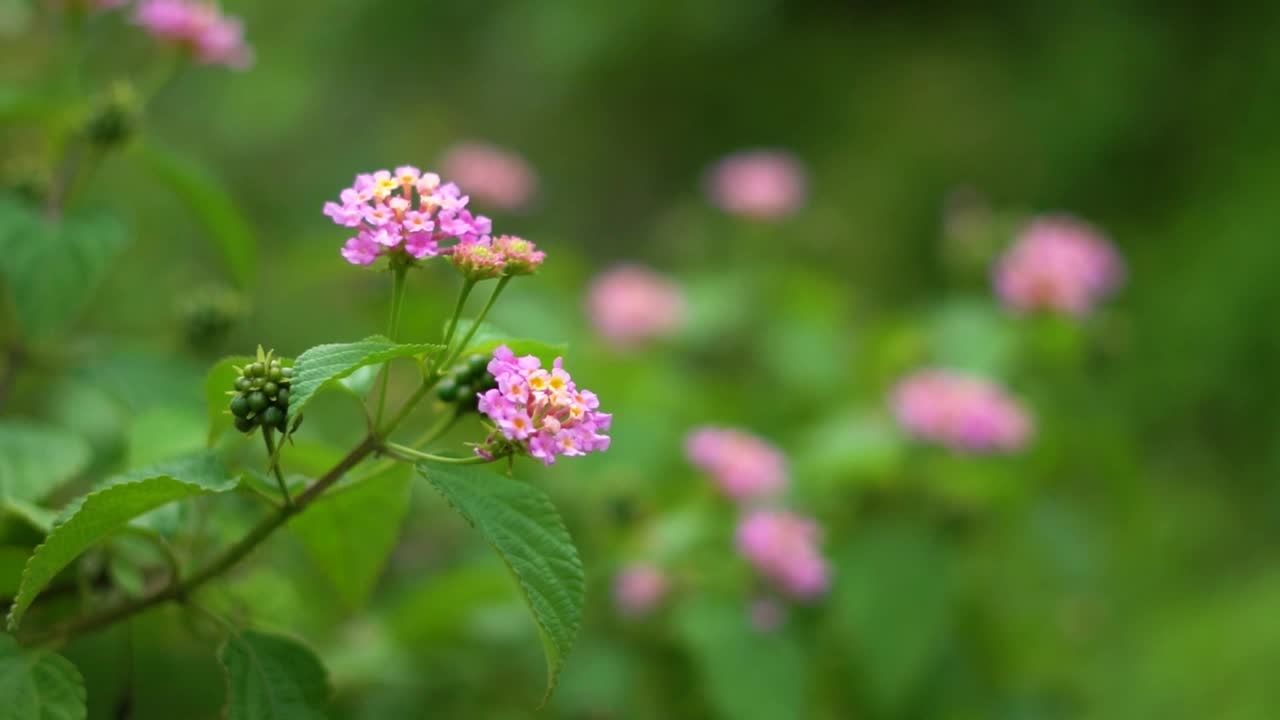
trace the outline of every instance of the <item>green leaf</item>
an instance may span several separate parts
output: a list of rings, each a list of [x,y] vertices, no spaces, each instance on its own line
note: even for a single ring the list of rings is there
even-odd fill
[[[319,391],[351,375],[360,368],[398,358],[424,355],[442,350],[441,346],[430,344],[396,344],[384,337],[375,335],[357,342],[320,345],[304,351],[296,360],[288,415],[290,426],[312,397]]]
[[[546,494],[532,485],[493,474],[471,466],[418,463],[418,470],[498,553],[516,580],[539,630],[548,666],[548,683],[543,703],[554,690],[565,659],[572,647],[581,621],[585,590],[585,575],[578,553],[558,512]]]
[[[109,480],[101,487],[67,507],[43,544],[36,548],[24,571],[21,586],[9,614],[9,628],[16,629],[23,615],[40,591],[64,568],[85,550],[126,525],[132,520],[154,509],[185,498],[228,491],[237,486],[237,481],[229,478],[226,468],[211,454],[202,454],[128,473]]]
[[[123,224],[113,216],[96,212],[69,212],[57,220],[47,220],[16,201],[0,198],[0,276],[5,283],[20,323],[28,337],[45,337],[62,329],[79,314],[105,276],[110,264],[127,242],[128,235]]]
[[[22,648],[12,636],[0,634],[0,705],[7,720],[83,720],[87,715],[85,686],[80,673],[70,661],[52,652]]]
[[[63,484],[73,478],[87,466],[91,454],[88,445],[77,436],[59,429],[26,421],[12,420],[0,420],[0,502],[12,500],[35,502],[41,500]]]
[[[290,521],[290,530],[300,538],[312,560],[333,585],[339,597],[349,610],[357,610],[366,603],[400,535],[401,526],[409,507],[410,476],[403,465],[395,465],[387,472],[326,494],[305,512]]]
[[[763,633],[750,627],[746,602],[699,600],[682,607],[676,618],[676,627],[696,664],[709,699],[723,717],[738,720],[786,720],[810,716],[806,707],[807,689],[806,669],[809,664],[797,644],[783,631]]]
[[[210,369],[206,376],[204,392],[206,402],[208,422],[208,445],[213,446],[224,431],[233,427],[233,418],[228,410],[230,397],[225,393],[234,389],[234,382],[238,375],[235,367],[245,367],[256,359],[248,356],[231,356],[221,360]]]
[[[143,165],[161,182],[169,188],[204,227],[233,282],[242,290],[252,286],[256,273],[256,241],[249,222],[222,183],[206,168],[190,159],[154,145],[141,145],[139,151]]]
[[[225,671],[227,682],[226,720],[325,720],[324,708],[330,693],[326,670],[308,648],[289,638],[252,631],[230,635],[219,652],[219,660]]]
[[[8,596],[15,594],[19,586],[23,569],[30,554],[29,548],[9,545],[2,545],[0,549],[0,595]]]
[[[548,367],[555,358],[564,356],[567,352],[567,345],[542,342],[537,340],[511,337],[508,333],[486,322],[482,322],[461,357],[471,354],[490,355],[500,345],[508,345],[517,356],[533,355],[539,358]],[[465,318],[459,320],[458,327],[455,332],[455,338],[459,339],[465,336],[473,321]]]

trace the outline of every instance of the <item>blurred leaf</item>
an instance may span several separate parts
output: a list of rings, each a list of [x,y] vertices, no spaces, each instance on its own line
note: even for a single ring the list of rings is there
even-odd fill
[[[86,692],[81,674],[71,662],[59,655],[48,651],[22,648],[12,636],[0,634],[0,706],[4,711],[4,717],[10,720],[83,720],[87,715]]]
[[[13,595],[19,587],[23,569],[31,552],[29,548],[6,545],[0,547],[0,595]]]
[[[143,166],[171,190],[206,229],[232,280],[241,289],[250,288],[255,280],[257,255],[256,241],[250,224],[222,183],[204,167],[191,159],[151,144],[140,144],[139,151]]]
[[[69,212],[55,221],[42,218],[32,210],[10,199],[0,197],[0,278],[4,279],[19,321],[28,337],[45,337],[62,329],[75,318],[84,307],[108,271],[111,262],[128,241],[128,235],[123,224],[115,216],[91,211]]]
[[[151,408],[195,405],[201,401],[200,385],[206,369],[174,353],[137,348],[113,348],[103,351],[95,351],[90,360],[75,370],[77,376],[115,398],[133,412],[141,412]]]
[[[324,720],[330,690],[325,669],[311,650],[290,638],[247,630],[229,636],[219,652],[219,659],[225,671],[227,680],[227,703],[225,714],[226,720]]]
[[[288,416],[291,425],[317,391],[349,376],[361,367],[384,362],[397,358],[426,355],[441,350],[441,346],[430,344],[396,344],[384,337],[375,335],[357,342],[320,345],[304,351],[296,360]]]
[[[229,397],[227,393],[234,390],[234,383],[239,374],[234,367],[245,367],[256,359],[249,356],[231,356],[218,361],[208,372],[205,379],[204,392],[207,410],[208,426],[207,444],[212,447],[224,431],[233,427],[233,417],[229,411]]]
[[[904,459],[906,447],[901,432],[881,413],[855,411],[824,419],[804,433],[805,442],[797,456],[797,465],[803,475],[821,492],[838,486],[850,477],[884,477],[897,468]]]
[[[567,345],[550,343],[530,339],[512,338],[508,333],[487,322],[482,322],[460,357],[475,354],[490,356],[497,347],[505,344],[517,355],[533,355],[539,358],[548,367],[555,358],[564,356],[567,352]],[[458,327],[455,332],[455,340],[465,336],[474,321],[464,318],[459,320]]]
[[[572,647],[581,620],[585,589],[585,577],[581,561],[560,515],[545,493],[531,485],[493,474],[471,466],[418,463],[418,470],[446,499],[497,551],[518,583],[540,632],[548,668],[548,681],[544,704],[553,692],[565,658]]]
[[[725,720],[782,720],[807,717],[807,662],[800,649],[784,631],[761,633],[750,626],[747,609],[743,602],[699,600],[680,608],[675,622],[679,632],[695,661],[711,702]]]
[[[23,420],[0,420],[0,500],[40,501],[56,489],[73,478],[85,468],[90,458],[90,451],[86,443],[77,436],[63,430]]]
[[[128,434],[128,463],[133,466],[145,466],[199,450],[205,445],[204,440],[206,432],[203,419],[190,409],[174,407],[158,407],[140,414],[130,426]]]
[[[946,367],[999,377],[1006,373],[1014,359],[1016,340],[1009,318],[993,302],[986,300],[968,299],[951,301],[941,306],[933,316],[929,330],[934,363]]]
[[[478,611],[510,604],[518,605],[508,575],[487,563],[475,563],[447,569],[423,579],[413,587],[398,595],[387,618],[395,634],[406,646],[420,648],[442,645],[448,646],[460,641],[466,633],[472,615]]]
[[[859,535],[838,560],[835,606],[847,634],[847,643],[877,707],[892,714],[901,710],[911,699],[927,672],[933,668],[947,642],[951,619],[952,594],[949,570],[950,561],[944,546],[923,530],[904,525],[870,528]]]
[[[238,482],[229,478],[226,468],[212,455],[202,454],[136,471],[110,479],[102,486],[67,507],[43,544],[36,548],[23,574],[22,585],[9,614],[9,628],[16,628],[29,605],[52,578],[85,550],[143,514],[177,500],[231,490]]]
[[[398,539],[409,506],[410,474],[407,467],[397,464],[383,474],[328,493],[289,523],[290,530],[301,539],[312,560],[333,585],[348,610],[358,610],[366,603]]]

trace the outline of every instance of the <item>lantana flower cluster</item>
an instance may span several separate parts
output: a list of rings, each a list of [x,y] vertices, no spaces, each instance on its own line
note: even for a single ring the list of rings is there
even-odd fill
[[[498,386],[479,395],[478,409],[493,421],[502,438],[492,437],[475,451],[482,456],[493,456],[507,448],[525,452],[551,466],[559,456],[580,456],[589,452],[607,450],[611,441],[606,433],[612,421],[611,414],[599,411],[599,400],[594,392],[578,388],[568,372],[563,369],[561,358],[556,358],[551,369],[542,368],[540,359],[532,355],[517,357],[507,345],[495,349],[487,370],[496,380]]]
[[[463,142],[449,148],[440,161],[442,170],[482,202],[504,210],[517,210],[529,204],[537,190],[538,180],[536,173],[526,160],[517,153],[486,143],[478,142]]]
[[[1033,219],[1019,235],[1014,244],[998,261],[993,275],[996,291],[1007,306],[1019,312],[1046,310],[1079,316],[1086,314],[1101,300],[1117,288],[1123,277],[1123,263],[1110,243],[1097,229],[1070,216],[1052,215]]]
[[[503,235],[492,238],[486,236],[473,240],[464,240],[446,251],[450,260],[467,279],[474,281],[494,278],[505,275],[512,276],[533,273],[543,262],[546,255],[531,242],[516,236]]]
[[[198,61],[207,64],[220,64],[236,69],[244,69],[253,64],[254,52],[245,42],[243,25],[240,19],[223,13],[215,3],[198,0],[141,0],[135,9],[134,22],[161,39],[189,49]]]
[[[788,473],[783,455],[777,448],[755,435],[731,428],[704,426],[690,432],[686,440],[686,454],[692,463],[709,474],[725,494],[740,501],[765,499],[776,495],[785,489],[788,483]]]
[[[783,150],[742,150],[723,158],[709,171],[706,182],[707,193],[712,203],[729,213],[757,220],[773,220],[785,217],[798,211],[804,203],[807,195],[807,181],[804,167],[796,157]]]
[[[686,316],[686,301],[680,287],[670,279],[639,265],[624,265],[604,272],[593,281],[587,295],[587,312],[598,332],[615,347],[628,348],[653,339],[669,336],[680,328]]]
[[[381,255],[399,252],[416,259],[440,255],[443,251],[441,241],[476,242],[489,235],[492,225],[490,218],[472,215],[467,208],[469,200],[454,183],[442,181],[438,174],[422,171],[406,164],[392,171],[382,170],[357,175],[352,186],[341,191],[339,202],[327,202],[323,212],[337,224],[356,230],[356,235],[347,240],[341,251],[342,256],[353,264],[368,265]]]
[[[1024,407],[998,385],[984,378],[958,371],[942,369],[925,369],[910,375],[898,383],[892,392],[891,405],[899,423],[913,435],[958,451],[980,453],[1017,450],[1024,446],[1032,432],[1032,421]]]
[[[751,512],[742,519],[736,531],[736,544],[739,551],[763,574],[771,579],[790,595],[802,599],[815,597],[826,591],[829,584],[828,567],[818,548],[821,533],[816,523],[811,519],[786,510],[759,509]]]

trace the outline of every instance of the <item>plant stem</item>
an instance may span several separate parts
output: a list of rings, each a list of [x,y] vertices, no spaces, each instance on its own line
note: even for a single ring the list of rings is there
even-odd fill
[[[283,496],[285,505],[288,506],[292,504],[292,500],[279,466],[277,455],[277,451],[273,437],[273,431],[269,428],[263,428],[262,435],[267,452],[270,469],[277,482]]]
[[[477,455],[459,458],[440,456],[419,451],[413,448],[393,443],[387,443],[385,449],[390,455],[409,461],[414,460],[422,460],[439,463],[452,464],[482,464],[494,461]]]
[[[479,314],[473,321],[455,350],[448,356],[446,361],[441,364],[440,368],[446,368],[452,365],[467,346],[478,330],[481,324],[510,280],[510,275],[500,278],[486,303]]]
[[[409,266],[402,264],[396,264],[393,269],[393,280],[392,297],[387,336],[392,342],[396,342],[399,326],[400,312],[404,295],[406,274]],[[390,371],[390,360],[382,366],[378,405],[374,425],[380,424],[384,411]]]
[[[374,436],[367,436],[361,443],[299,495],[292,505],[284,506],[255,525],[245,537],[226,549],[201,570],[181,581],[175,581],[155,593],[94,613],[78,617],[42,633],[35,633],[23,636],[22,641],[28,645],[69,637],[103,628],[169,601],[183,601],[202,585],[228,571],[251,553],[260,544],[293,516],[300,513],[352,468],[381,446]]]
[[[453,315],[450,321],[443,339],[442,344],[447,352],[448,348],[456,330],[459,320],[464,309],[465,303],[476,283],[474,280],[465,280],[460,292]]]

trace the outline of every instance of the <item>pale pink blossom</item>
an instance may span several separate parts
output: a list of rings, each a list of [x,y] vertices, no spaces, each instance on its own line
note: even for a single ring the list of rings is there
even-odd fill
[[[998,261],[993,275],[996,291],[1007,306],[1016,311],[1049,310],[1078,316],[1086,314],[1102,299],[1114,292],[1123,279],[1123,263],[1111,244],[1096,228],[1069,216],[1052,215],[1037,217],[1023,229],[1012,246]]]
[[[741,501],[764,499],[778,495],[788,484],[788,472],[783,454],[776,448],[758,437],[737,429],[706,426],[692,430],[686,438],[686,455],[692,463],[710,474],[722,491],[731,497]]]
[[[993,382],[977,376],[953,370],[927,369],[913,373],[898,383],[891,393],[891,405],[899,423],[913,435],[958,451],[979,453],[1018,450],[1025,445],[1032,431],[1032,421],[1021,404]]]
[[[820,532],[814,520],[784,510],[754,510],[740,521],[737,529],[736,542],[739,552],[750,561],[757,570],[776,584],[781,591],[800,599],[812,598],[825,592],[829,585],[829,568],[818,547]]]
[[[593,280],[586,298],[587,312],[596,329],[612,344],[618,347],[632,347],[647,341],[671,335],[682,326],[686,313],[686,301],[680,287],[670,279],[638,265],[623,265],[602,273]]]
[[[238,69],[245,69],[253,63],[253,52],[244,39],[243,25],[239,18],[223,14],[216,3],[197,0],[140,0],[134,15],[134,22],[161,39],[188,48],[200,62],[207,64],[219,64]]]
[[[655,565],[644,563],[638,563],[627,566],[616,576],[614,586],[614,597],[618,608],[622,614],[629,616],[638,616],[648,614],[663,600],[670,588],[667,576]]]
[[[707,191],[713,204],[730,213],[757,219],[778,219],[794,213],[804,204],[807,192],[807,183],[803,166],[795,156],[783,151],[762,149],[737,152],[722,159],[711,169],[707,181]]]
[[[449,148],[441,161],[441,165],[446,174],[454,178],[478,199],[487,204],[506,210],[520,209],[529,203],[537,189],[537,177],[528,163],[518,154],[489,144],[476,142],[464,142]]]

